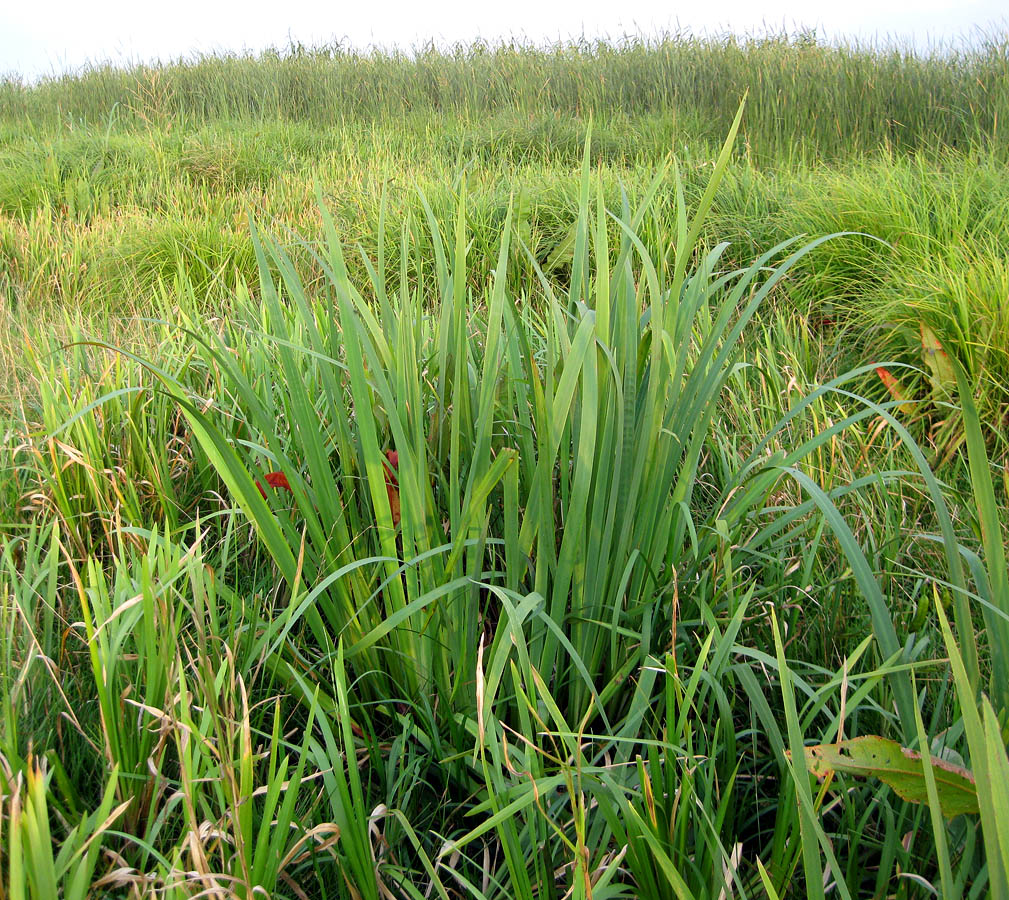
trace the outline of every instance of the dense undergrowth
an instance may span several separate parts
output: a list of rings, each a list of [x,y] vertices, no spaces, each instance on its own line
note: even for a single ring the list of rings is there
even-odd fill
[[[7,389],[0,426],[0,700],[0,897],[58,897],[967,897],[1009,897],[1009,592],[1005,553],[1006,229],[1009,194],[998,143],[1004,47],[933,59],[777,40],[758,44],[688,42],[541,51],[519,48],[406,58],[303,53],[119,72],[108,68],[31,88],[8,81],[0,97],[0,289]],[[818,112],[799,141],[789,91],[809,90]],[[877,102],[904,124],[880,125]]]

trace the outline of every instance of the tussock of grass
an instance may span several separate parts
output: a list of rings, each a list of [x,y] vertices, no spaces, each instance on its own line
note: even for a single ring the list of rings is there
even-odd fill
[[[106,262],[110,270],[106,290],[113,296],[127,296],[129,291],[136,290],[143,296],[150,296],[163,286],[187,282],[194,291],[209,301],[218,296],[233,295],[238,285],[253,280],[256,273],[255,257],[247,229],[239,222],[174,219],[150,220],[139,219],[124,223],[111,256]]]

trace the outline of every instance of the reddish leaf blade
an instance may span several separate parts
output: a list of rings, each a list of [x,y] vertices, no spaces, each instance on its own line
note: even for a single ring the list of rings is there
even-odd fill
[[[293,493],[292,489],[285,474],[281,471],[265,473],[264,479],[270,487],[275,488],[283,489]],[[267,495],[263,486],[257,479],[256,485],[265,500]]]
[[[400,498],[396,473],[398,469],[398,450],[388,450],[385,455],[387,459],[386,472],[386,484],[393,525],[397,526],[401,520],[401,513]]]
[[[910,401],[902,384],[887,368],[880,366],[876,366],[876,373],[887,388],[892,397],[900,403],[899,410],[906,415],[912,415],[915,410],[915,405]]]

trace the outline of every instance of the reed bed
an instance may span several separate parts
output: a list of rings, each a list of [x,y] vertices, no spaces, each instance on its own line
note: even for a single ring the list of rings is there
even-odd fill
[[[767,160],[801,156],[840,158],[885,146],[900,150],[976,144],[1003,148],[1009,62],[1005,37],[995,31],[968,45],[937,45],[924,53],[896,45],[828,44],[807,33],[744,37],[677,33],[618,41],[579,41],[540,46],[515,41],[461,45],[443,50],[431,45],[410,52],[354,49],[337,43],[316,47],[292,46],[255,55],[214,55],[126,69],[97,64],[82,72],[29,85],[9,76],[0,88],[0,120],[32,120],[38,128],[125,120],[162,126],[172,121],[190,127],[209,121],[310,121],[322,124],[346,118],[378,119],[424,112],[473,120],[500,110],[582,117],[674,112],[686,118],[708,140],[719,141],[729,128],[742,93],[749,92],[750,110],[741,135],[747,151]]]

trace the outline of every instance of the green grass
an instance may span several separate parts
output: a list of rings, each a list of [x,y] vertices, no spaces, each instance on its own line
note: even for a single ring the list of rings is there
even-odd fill
[[[413,57],[325,50],[231,57],[0,87],[0,358],[7,384],[0,405],[0,897],[648,898],[1009,896],[1009,827],[1003,802],[1009,706],[1009,599],[1006,580],[1005,309],[1004,40],[945,56],[917,57],[892,48],[827,48],[801,36],[760,41],[671,38],[616,46],[474,47]],[[842,772],[817,783],[802,766],[803,747],[876,733],[920,752],[915,800]],[[949,763],[974,772],[980,812],[943,820],[937,774]],[[291,490],[267,486],[266,472],[283,472]]]
[[[124,69],[98,65],[76,75],[49,79],[36,88],[11,79],[0,86],[0,120],[32,118],[36,130],[87,124],[99,128],[122,122],[190,128],[220,120],[332,122],[334,118],[377,119],[417,112],[480,120],[489,112],[604,116],[632,110],[637,114],[681,114],[709,140],[719,142],[730,125],[741,94],[749,90],[752,103],[742,134],[747,151],[768,160],[811,154],[839,158],[885,146],[898,150],[927,149],[939,144],[1004,146],[999,129],[1007,104],[1007,47],[1004,36],[994,31],[971,45],[937,47],[923,55],[901,46],[825,45],[808,34],[742,38],[676,34],[612,43],[583,41],[540,47],[516,42],[459,46],[442,53],[432,47],[410,55],[400,52],[361,52],[338,45],[269,51],[259,55],[208,56],[168,65]]]

